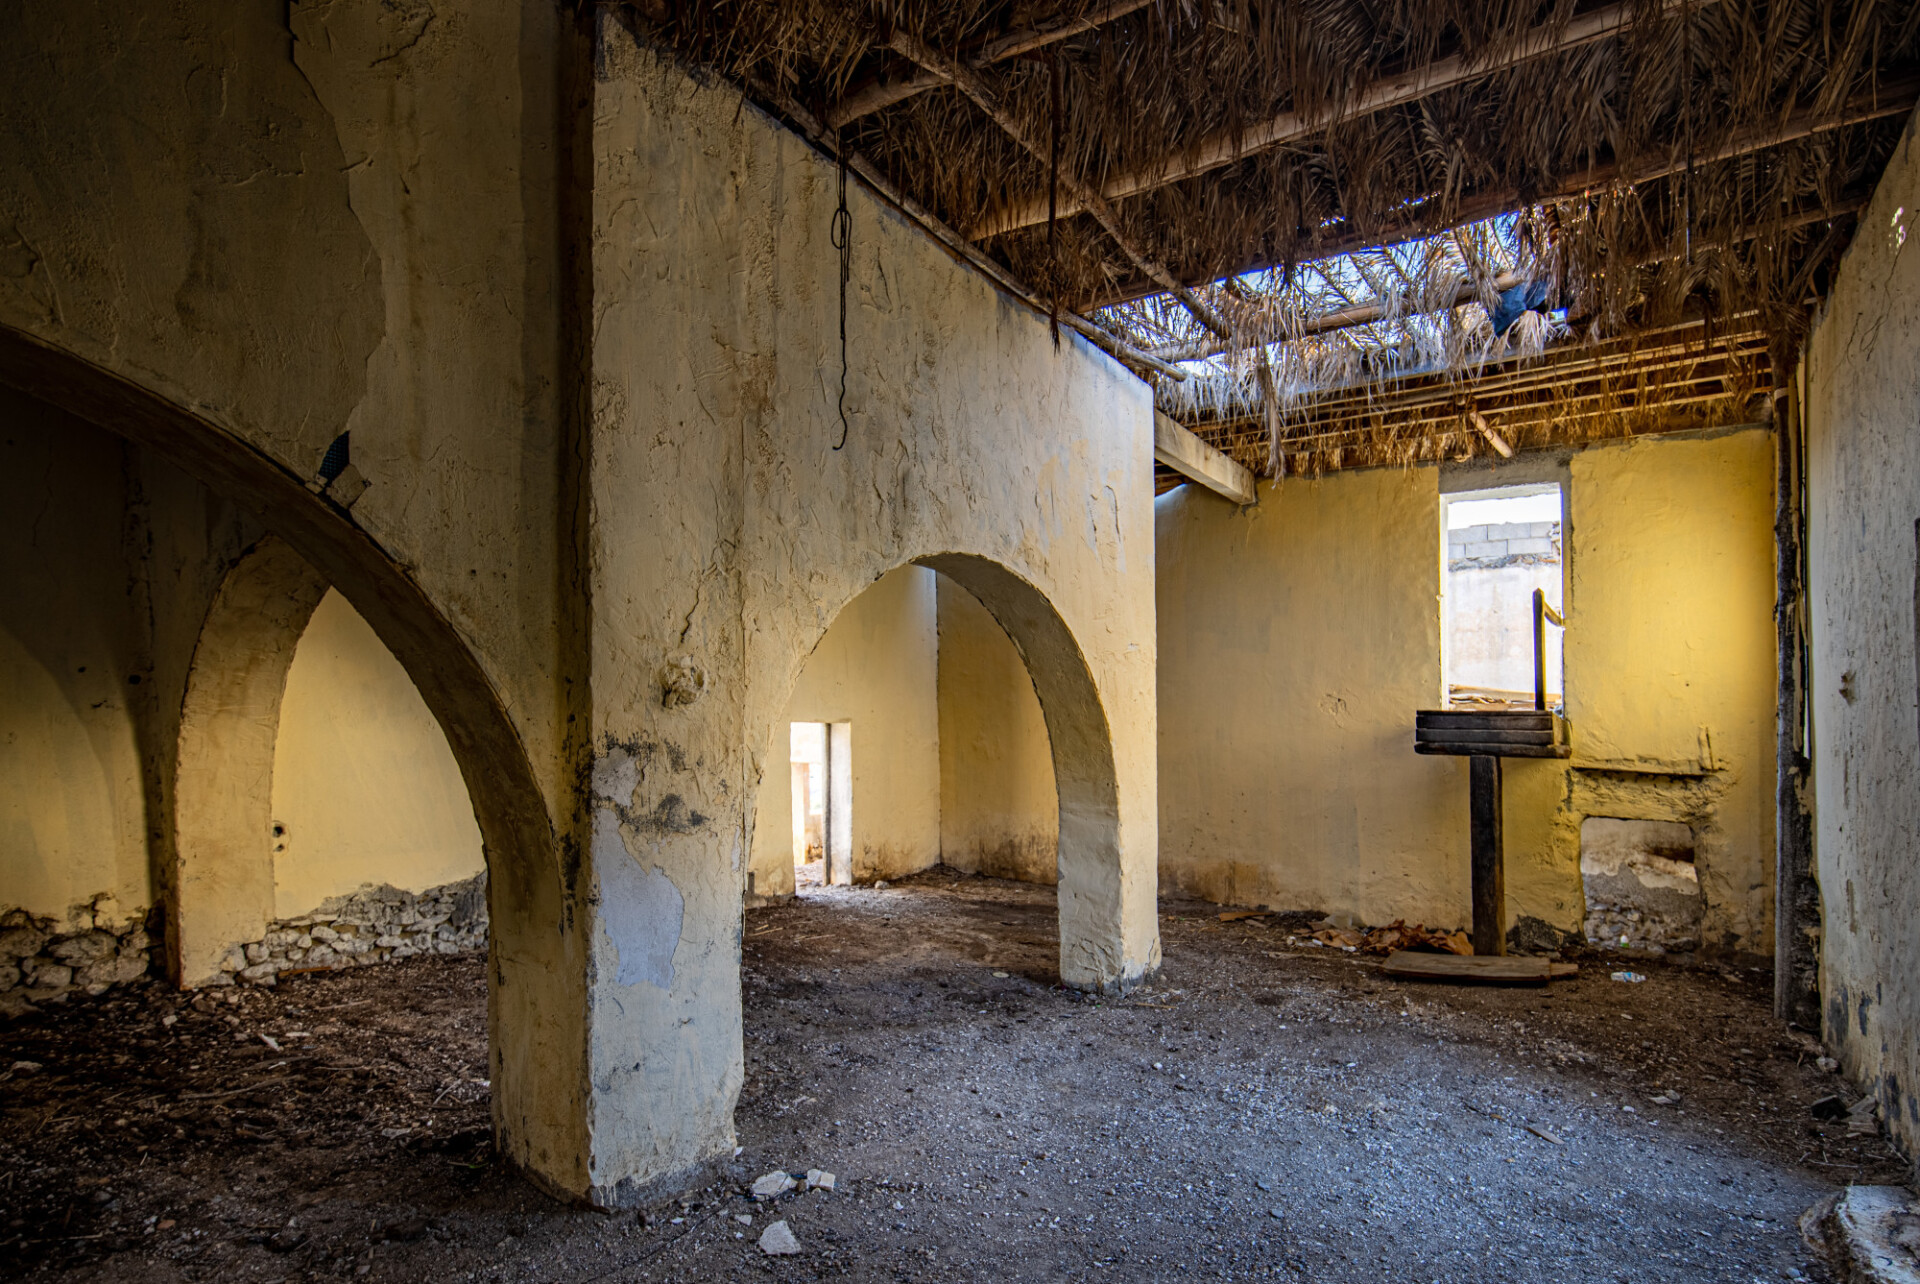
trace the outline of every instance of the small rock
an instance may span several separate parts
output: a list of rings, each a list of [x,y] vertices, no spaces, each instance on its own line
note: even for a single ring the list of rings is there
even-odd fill
[[[741,1225],[748,1226],[752,1225],[753,1219],[750,1214],[736,1214],[734,1220]]]
[[[751,1192],[755,1199],[768,1200],[795,1188],[796,1184],[790,1174],[780,1170],[773,1170],[752,1182]]]
[[[769,1224],[758,1240],[758,1245],[762,1252],[771,1255],[793,1255],[801,1252],[801,1246],[789,1228],[786,1221],[780,1220]]]
[[[1829,1056],[1821,1055],[1816,1060],[1816,1066],[1823,1072],[1832,1074],[1838,1071],[1839,1065],[1836,1059]]]
[[[27,1060],[18,1060],[12,1063],[11,1069],[12,1073],[25,1074],[37,1073],[44,1069],[43,1063]]]
[[[836,1188],[836,1177],[833,1173],[817,1169],[809,1169],[805,1175],[805,1188],[809,1190],[820,1189],[831,1191]]]

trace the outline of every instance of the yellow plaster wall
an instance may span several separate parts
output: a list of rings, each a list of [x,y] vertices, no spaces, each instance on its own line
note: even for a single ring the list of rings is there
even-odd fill
[[[1584,814],[1678,821],[1692,825],[1706,911],[1702,939],[1725,948],[1764,954],[1771,949],[1775,678],[1772,437],[1762,429],[1696,438],[1645,439],[1575,452],[1569,463],[1568,709],[1574,749],[1569,793],[1549,849],[1526,863],[1529,911],[1558,924],[1568,887],[1577,886],[1578,824]]]
[[[757,897],[793,893],[791,774],[788,765],[787,729],[794,720],[851,723],[853,880],[859,882],[898,877],[936,865],[940,857],[940,731],[936,690],[937,642],[936,571],[908,565],[889,572],[842,610],[805,663],[763,770],[757,796],[751,868]]]
[[[1158,501],[1162,874],[1169,884],[1217,902],[1346,912],[1373,923],[1402,917],[1450,927],[1469,920],[1465,761],[1414,755],[1411,715],[1439,698],[1439,470],[1430,468],[1357,471],[1262,488],[1259,506],[1240,512],[1189,485]],[[1708,908],[1703,938],[1718,949],[1770,950],[1772,841],[1772,471],[1770,434],[1755,430],[1704,437],[1599,445],[1563,457],[1569,519],[1567,670],[1572,762],[1508,760],[1504,767],[1508,923],[1531,917],[1562,931],[1579,930],[1585,909],[1579,874],[1579,821],[1587,815],[1676,820],[1693,825]],[[1503,484],[1496,468],[1473,485]]]
[[[24,397],[0,396],[0,910],[17,906],[66,925],[72,909],[104,893],[114,898],[116,920],[151,904],[142,773],[135,718],[144,670],[141,640],[132,612],[134,583],[120,543],[127,525],[125,449],[117,439],[63,419]]]
[[[366,883],[384,883],[415,891],[473,877],[484,868],[480,835],[465,786],[444,735],[402,667],[342,596],[329,590],[301,638],[288,673],[274,760],[273,815],[283,830],[275,855],[275,912],[278,917],[293,917]]]
[[[1024,661],[1003,629],[979,601],[959,585],[941,576],[938,583],[939,649],[940,850],[943,863],[969,872],[1050,884],[1057,881],[1058,797],[1045,719]]]
[[[1348,471],[1317,480],[1262,485],[1259,504],[1243,511],[1192,485],[1157,500],[1162,879],[1165,885],[1212,901],[1352,913],[1370,922],[1400,917],[1451,924],[1462,921],[1467,900],[1465,764],[1412,753],[1412,711],[1435,702],[1440,686],[1438,490],[1433,469]]]

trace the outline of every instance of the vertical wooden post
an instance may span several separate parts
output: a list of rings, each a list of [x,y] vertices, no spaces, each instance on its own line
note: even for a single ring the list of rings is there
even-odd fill
[[[1536,588],[1532,593],[1533,615],[1533,647],[1535,706],[1536,711],[1545,711],[1547,707],[1546,696],[1544,643],[1545,613],[1544,595],[1541,589]]]
[[[1807,688],[1808,670],[1804,565],[1804,404],[1800,395],[1805,369],[1797,369],[1791,347],[1773,352],[1776,380],[1783,384],[1774,419],[1776,454],[1776,638],[1777,642],[1775,1016],[1815,1032],[1821,1028],[1817,939],[1822,915],[1820,890],[1815,879],[1807,733]],[[1916,525],[1916,622],[1920,625],[1920,527]]]
[[[1501,759],[1488,755],[1470,756],[1472,942],[1476,955],[1501,955],[1505,954],[1502,779]]]

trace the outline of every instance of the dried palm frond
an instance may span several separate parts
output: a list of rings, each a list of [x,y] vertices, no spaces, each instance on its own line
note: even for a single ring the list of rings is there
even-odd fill
[[[647,0],[633,8],[649,39],[826,120],[863,93],[929,76],[889,48],[895,29],[976,70],[1007,117],[1030,139],[1060,137],[1060,170],[1098,190],[1119,176],[1176,175],[1112,197],[1114,234],[1083,213],[993,233],[1009,210],[1045,208],[1051,168],[952,86],[887,97],[879,109],[848,113],[836,142],[953,229],[989,228],[978,248],[1033,291],[1168,359],[1186,358],[1187,382],[1155,377],[1160,406],[1195,426],[1255,423],[1268,439],[1262,471],[1305,453],[1308,465],[1404,461],[1486,446],[1464,413],[1448,426],[1345,428],[1311,451],[1290,451],[1282,438],[1312,429],[1328,400],[1435,379],[1465,406],[1488,370],[1545,361],[1554,352],[1695,323],[1709,347],[1742,327],[1789,352],[1804,329],[1807,301],[1845,240],[1843,220],[1877,178],[1920,91],[1920,0],[1624,0],[1605,36],[1558,47],[1549,37],[1614,11],[1599,0],[942,0]],[[1753,412],[1751,406],[1678,401],[1665,421],[1644,397],[1622,393],[1606,432]],[[1284,141],[1184,178],[1183,164],[1220,139],[1245,139],[1285,113],[1309,124]],[[1359,110],[1382,80],[1452,61],[1470,70],[1434,91]],[[1161,263],[1232,329],[1222,343],[1141,269]],[[1496,333],[1489,317],[1516,283],[1544,289],[1543,307]],[[1071,31],[995,62],[1010,32]],[[1589,407],[1564,423],[1567,437],[1600,430]]]

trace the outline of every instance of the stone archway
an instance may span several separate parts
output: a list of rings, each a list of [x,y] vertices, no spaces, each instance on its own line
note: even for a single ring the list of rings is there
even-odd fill
[[[1067,623],[1039,588],[997,560],[972,554],[948,553],[917,557],[905,565],[924,567],[952,580],[979,601],[1006,632],[1026,668],[1046,722],[1058,801],[1058,880],[1060,976],[1067,985],[1107,993],[1131,985],[1159,965],[1152,868],[1130,870],[1124,858],[1119,782],[1111,730],[1097,683]],[[780,721],[764,738],[761,797],[769,797],[764,781],[776,762],[783,762],[786,724]],[[833,628],[887,577],[881,576],[843,604],[807,651],[809,663]],[[780,708],[789,709],[797,678],[783,695]],[[756,816],[756,831],[768,819]]]
[[[155,452],[254,515],[315,578],[280,609],[282,625],[290,624],[312,582],[335,587],[350,602],[405,669],[445,734],[474,805],[488,863],[490,915],[489,1026],[495,1128],[501,1151],[544,1185],[575,1195],[586,1186],[589,1086],[579,1031],[585,1008],[586,969],[562,864],[559,837],[527,749],[499,692],[464,635],[405,570],[340,508],[312,492],[289,469],[210,419],[77,355],[0,323],[0,382]],[[287,590],[284,564],[261,563],[259,580],[232,583],[235,609],[248,596]],[[231,677],[251,699],[272,683],[273,663],[260,662]],[[212,649],[198,705],[203,711],[225,684],[212,678]],[[243,817],[203,831],[236,834],[247,826]],[[214,788],[265,788],[264,779]],[[220,810],[204,791],[188,812],[206,803]],[[221,610],[227,628],[246,631]]]
[[[171,979],[183,987],[199,987],[221,975],[221,962],[236,943],[258,939],[273,914],[274,880],[271,853],[271,785],[280,708],[297,642],[329,585],[287,543],[270,535],[248,551],[223,580],[196,645],[181,714],[174,793],[174,861],[167,889],[171,910],[168,950]]]
[[[1007,634],[1026,665],[1042,708],[1050,740],[1059,802],[1058,881],[1061,978],[1066,984],[1085,990],[1111,992],[1128,987],[1159,966],[1153,868],[1130,870],[1125,863],[1118,781],[1111,730],[1096,682],[1072,631],[1042,591],[999,562],[973,554],[947,553],[918,557],[913,561],[949,577],[979,600]]]

